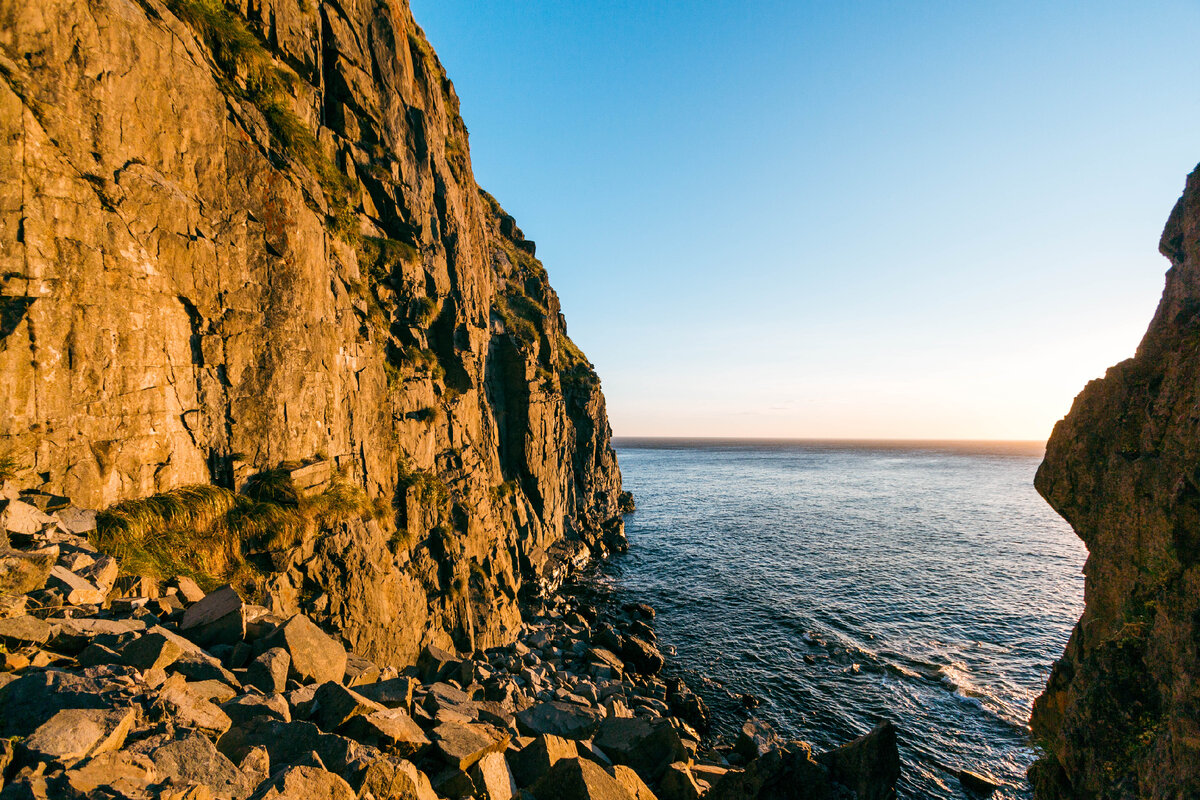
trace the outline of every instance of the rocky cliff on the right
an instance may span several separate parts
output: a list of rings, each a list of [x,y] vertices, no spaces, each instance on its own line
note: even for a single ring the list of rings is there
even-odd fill
[[[1109,369],[1104,378],[1090,382],[1076,399],[1068,416],[1056,425],[1035,481],[1037,489],[1087,544],[1085,610],[1032,713],[1033,734],[1046,753],[1029,772],[1038,798],[1200,798],[1200,167],[1191,174],[1161,238],[1160,250],[1171,262],[1162,299],[1135,356]]]

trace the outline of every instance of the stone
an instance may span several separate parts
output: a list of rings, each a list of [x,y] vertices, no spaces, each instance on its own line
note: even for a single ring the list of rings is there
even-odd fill
[[[245,682],[267,693],[282,692],[285,688],[291,660],[287,651],[282,648],[276,647],[267,650],[252,661],[247,668]]]
[[[172,582],[178,593],[186,603],[191,604],[197,603],[204,599],[205,593],[196,583],[193,579],[185,576],[176,577]]]
[[[757,758],[779,744],[779,739],[769,724],[756,718],[751,718],[742,725],[733,749],[747,761]]]
[[[633,768],[644,780],[652,784],[658,781],[671,763],[688,760],[689,754],[674,726],[666,719],[651,720],[641,717],[605,719],[601,724],[595,738],[595,744],[609,756],[615,764],[620,764]]]
[[[960,782],[967,791],[978,796],[986,797],[991,795],[1002,787],[995,780],[970,770],[963,769],[956,772]]]
[[[457,672],[461,666],[461,659],[453,653],[433,645],[427,645],[421,652],[416,666],[424,683],[433,683],[448,676],[453,672]]]
[[[28,615],[0,619],[0,641],[11,648],[17,648],[33,645],[43,645],[50,639],[53,632],[53,627],[43,620]]]
[[[482,725],[451,723],[444,723],[432,729],[430,733],[434,749],[444,761],[454,768],[465,771],[486,754],[494,752],[503,752],[511,737]]]
[[[121,797],[134,797],[145,792],[150,785],[159,782],[153,762],[144,755],[121,752],[105,752],[67,771],[65,780],[72,790],[81,795],[90,795],[104,789],[105,793]]]
[[[590,761],[577,758],[567,758],[557,761],[555,765],[531,787],[530,791],[536,800],[634,800],[628,791],[600,767]]]
[[[615,765],[607,770],[614,778],[631,796],[635,800],[658,800],[657,796],[634,770],[624,765]]]
[[[382,759],[374,759],[367,766],[363,773],[359,790],[359,797],[372,797],[376,800],[439,800],[429,778],[411,763],[404,760],[394,762]]]
[[[221,680],[211,679],[199,681],[189,681],[187,685],[189,692],[198,697],[219,704],[232,700],[238,694],[238,690]]]
[[[339,732],[357,741],[377,747],[386,752],[394,753],[404,758],[412,759],[424,752],[430,743],[421,727],[402,709],[396,708],[352,716],[339,727]]]
[[[74,506],[69,506],[54,513],[60,526],[70,533],[83,536],[96,530],[96,511],[88,509],[84,509]]]
[[[543,734],[550,734],[564,738],[580,740],[591,738],[596,732],[604,717],[603,712],[594,709],[553,701],[536,704],[516,715],[518,728],[524,735],[536,736]]]
[[[544,774],[559,760],[565,758],[575,758],[579,756],[575,742],[557,736],[544,734],[538,736],[519,750],[514,751],[510,750],[506,755],[514,777],[519,786],[526,787],[531,785]]]
[[[219,736],[227,731],[232,725],[231,719],[221,709],[204,697],[198,695],[191,690],[182,675],[176,674],[170,676],[158,689],[159,696],[171,707],[178,724],[196,728]]]
[[[206,736],[195,732],[188,732],[178,738],[154,747],[147,753],[157,772],[162,778],[184,783],[198,783],[209,787],[217,797],[244,798],[253,787],[239,769],[228,758],[221,754]]]
[[[186,651],[167,667],[168,672],[180,675],[192,682],[200,682],[212,680],[220,681],[235,689],[240,689],[241,685],[236,676],[222,665],[219,660],[200,649]],[[196,646],[189,642],[190,647]]]
[[[111,592],[119,574],[119,566],[116,560],[110,556],[102,555],[95,557],[92,562],[76,571],[77,575],[95,586],[105,597]]]
[[[183,647],[167,635],[165,631],[156,631],[152,630],[135,639],[121,649],[121,661],[140,670],[164,669],[183,655],[185,651]]]
[[[696,780],[687,764],[682,762],[676,762],[669,765],[662,776],[659,783],[658,797],[662,800],[699,800],[707,787],[702,788]]]
[[[63,567],[55,565],[51,568],[47,586],[61,590],[67,603],[73,605],[99,605],[105,600],[105,593],[95,585]]]
[[[474,784],[475,796],[481,800],[511,800],[519,791],[503,755],[497,752],[485,754],[468,771]]]
[[[292,718],[289,705],[282,695],[276,694],[265,695],[253,694],[246,694],[221,703],[220,708],[230,719],[233,725],[238,725],[256,717],[265,717],[283,722],[290,722]]]
[[[704,796],[706,800],[844,800],[847,792],[830,778],[825,768],[814,760],[809,747],[801,742],[793,742],[772,749],[750,762],[744,771],[730,771],[717,781]]]
[[[262,784],[269,776],[271,772],[269,753],[264,747],[251,747],[237,766],[247,786],[256,787]]]
[[[840,747],[817,756],[817,761],[827,767],[832,779],[853,790],[859,800],[889,800],[895,796],[895,785],[901,772],[895,725],[888,721],[879,724],[868,733]]]
[[[382,706],[367,699],[336,682],[330,681],[320,685],[314,695],[314,703],[307,717],[325,732],[333,732],[354,716],[385,710]]]
[[[179,625],[180,632],[186,637],[203,646],[218,644],[232,644],[242,641],[246,634],[246,605],[233,587],[226,585],[207,595],[187,609]]]
[[[347,655],[343,646],[325,633],[303,614],[296,614],[263,640],[264,648],[281,647],[290,655],[289,676],[303,683],[341,682],[345,673]]]
[[[644,675],[653,675],[660,672],[665,663],[662,655],[653,645],[641,638],[631,635],[621,637],[620,657],[637,672]]]
[[[241,761],[253,747],[261,747],[267,750],[272,765],[296,764],[309,753],[316,753],[322,764],[337,772],[342,772],[352,763],[367,756],[368,749],[343,736],[323,733],[311,722],[295,721],[284,723],[264,717],[258,717],[235,726],[217,740],[217,748],[234,762]]]
[[[405,676],[399,677],[358,686],[356,690],[363,696],[386,707],[393,708],[402,708],[409,711],[412,707],[413,693],[418,684],[416,680]]]
[[[0,529],[11,533],[29,535],[38,534],[45,526],[54,523],[54,518],[35,506],[20,500],[0,501],[4,505],[0,510]]]
[[[380,680],[381,670],[377,665],[366,659],[350,654],[347,658],[347,664],[344,679],[345,685],[352,687],[375,683]]]
[[[17,551],[0,548],[0,594],[13,595],[22,595],[39,590],[46,586],[52,570],[55,566],[59,555],[58,546],[29,551]]]
[[[314,800],[319,797],[323,800],[355,800],[356,796],[354,791],[344,779],[328,771],[308,766],[293,766],[285,769],[264,786],[259,788],[252,796],[253,800]]]
[[[77,674],[53,668],[40,671],[27,673],[10,682],[0,690],[0,738],[29,735],[63,709],[86,709],[104,711],[114,702],[123,685],[101,677]]]
[[[25,749],[38,757],[69,765],[86,757],[120,749],[138,715],[134,709],[82,709],[68,708],[57,712],[35,730],[22,744]]]
[[[474,782],[466,771],[450,766],[432,775],[431,784],[437,795],[455,800],[468,800],[475,792]]]

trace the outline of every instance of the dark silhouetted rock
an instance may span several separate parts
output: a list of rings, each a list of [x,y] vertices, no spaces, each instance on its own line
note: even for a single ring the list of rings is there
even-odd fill
[[[838,748],[819,755],[816,760],[827,767],[834,780],[855,791],[859,800],[888,800],[895,797],[895,784],[900,775],[900,763],[895,726],[891,722],[885,721],[876,726],[872,731]]]
[[[553,767],[531,787],[530,791],[537,800],[634,800],[628,791],[615,779],[593,762],[578,758],[565,758],[557,761]]]

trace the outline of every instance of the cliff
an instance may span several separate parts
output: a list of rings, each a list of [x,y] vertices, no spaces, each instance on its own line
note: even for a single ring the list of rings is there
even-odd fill
[[[621,545],[619,474],[598,379],[572,341],[532,242],[475,182],[455,90],[403,0],[0,0],[0,386],[0,455],[20,467],[20,483],[96,509],[125,501],[123,520],[145,514],[128,502],[196,483],[243,491],[262,475],[283,476],[299,496],[339,483],[374,501],[378,519],[353,516],[321,521],[294,540],[248,549],[246,578],[279,615],[307,611],[364,656],[385,664],[409,664],[426,643],[472,650],[514,640],[520,621],[517,594],[581,552]]]
[[[1200,796],[1200,170],[1193,173],[1163,232],[1159,250],[1171,261],[1162,300],[1135,357],[1110,368],[1103,379],[1091,382],[1077,398],[1068,416],[1055,427],[1036,479],[1037,489],[1073,527],[1088,547],[1084,612],[1034,709],[1032,726],[1047,753],[1030,772],[1039,798],[1188,798]]]

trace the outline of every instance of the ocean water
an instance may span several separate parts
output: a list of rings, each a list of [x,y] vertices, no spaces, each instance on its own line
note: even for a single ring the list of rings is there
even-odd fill
[[[900,798],[970,798],[946,768],[975,770],[1002,782],[996,798],[1030,798],[1024,772],[1035,756],[1027,727],[1030,710],[1082,609],[1084,546],[1031,487],[1042,449],[1027,445],[942,445],[616,440],[625,485],[636,497],[637,511],[626,519],[630,551],[611,560],[605,571],[620,593],[655,605],[659,640],[684,670],[713,680],[702,690],[717,711],[718,731],[735,731],[745,713],[731,695],[751,695],[761,703],[752,711],[790,738],[801,738],[819,749],[833,748],[888,718],[898,725],[902,762]]]

